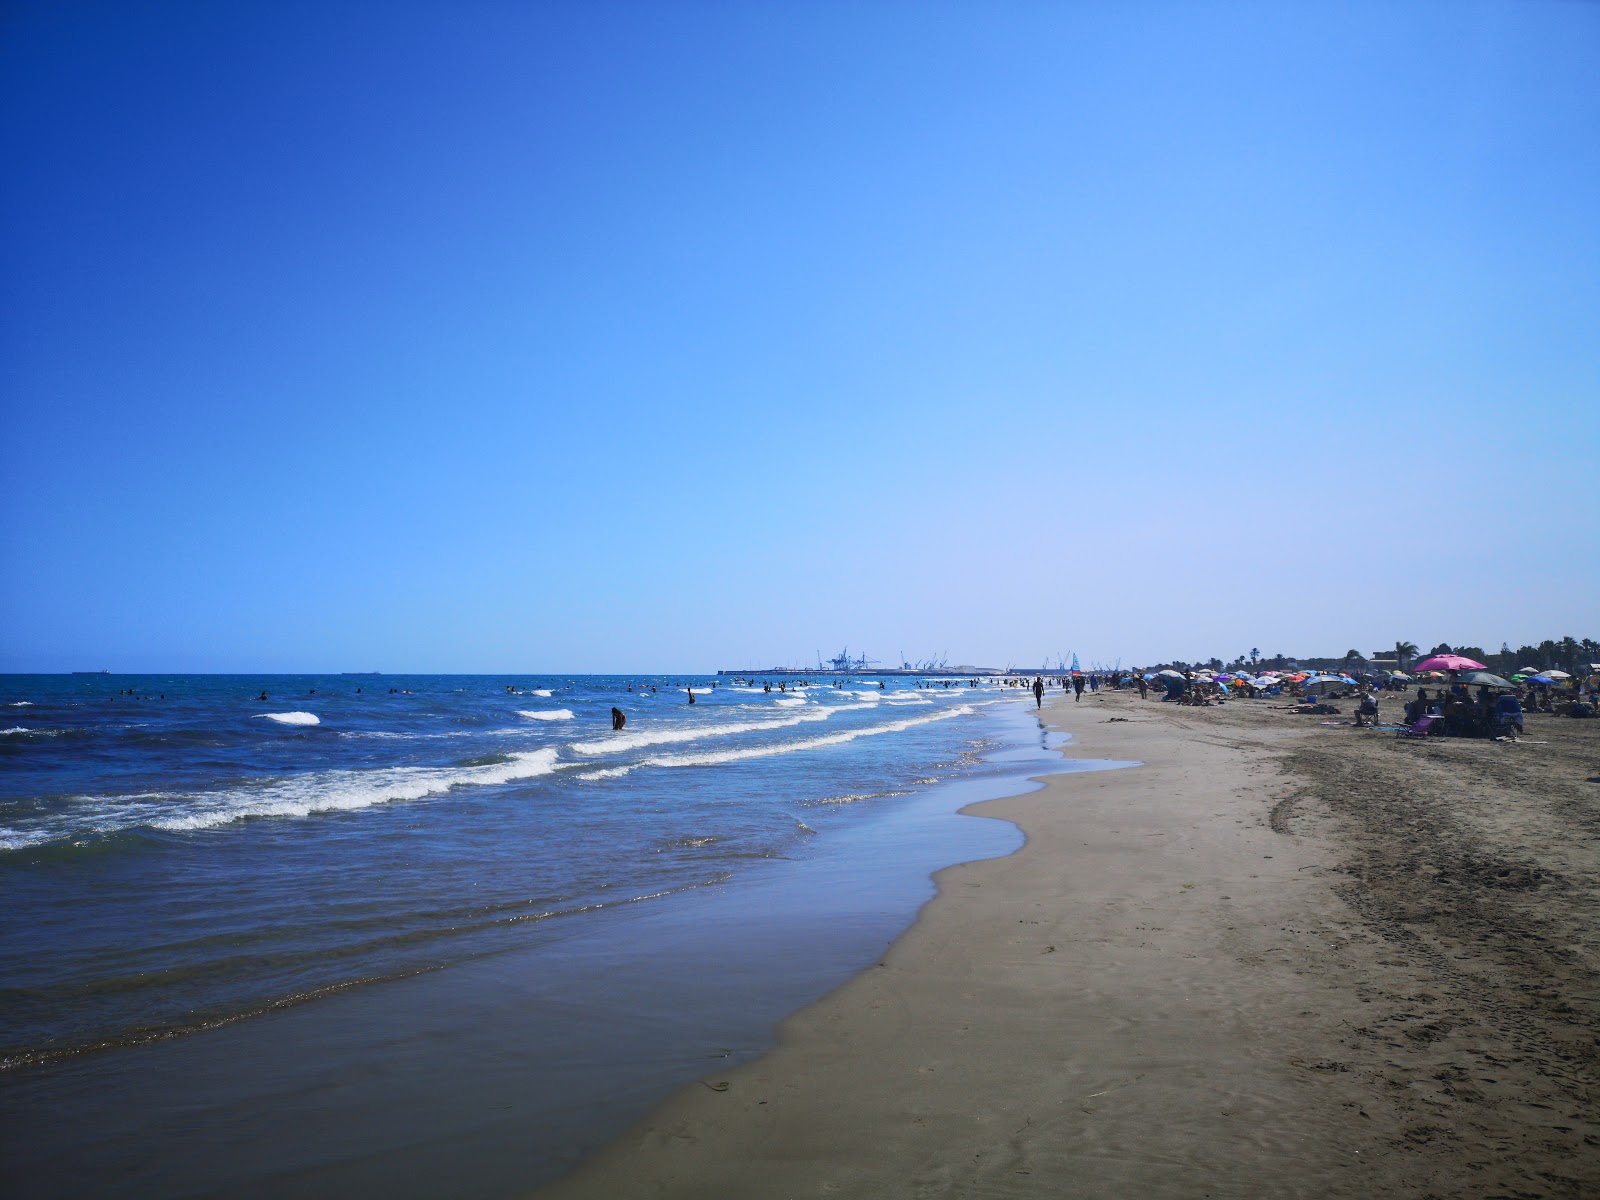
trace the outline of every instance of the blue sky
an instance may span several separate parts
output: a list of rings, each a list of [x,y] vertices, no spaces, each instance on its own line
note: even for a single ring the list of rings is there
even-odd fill
[[[1600,527],[1600,4],[412,4],[310,3],[9,4],[0,19],[0,318],[0,461],[9,513],[0,528],[0,670],[684,671],[808,659],[839,647],[1002,665],[1076,650],[1085,661],[1368,649],[1401,639],[1485,644],[1597,633]]]

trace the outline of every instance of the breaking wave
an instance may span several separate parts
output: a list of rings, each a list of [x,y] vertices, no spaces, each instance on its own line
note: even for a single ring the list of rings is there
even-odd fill
[[[313,726],[320,725],[320,718],[309,712],[296,711],[292,712],[256,714],[257,718],[264,718],[280,724],[295,726]]]

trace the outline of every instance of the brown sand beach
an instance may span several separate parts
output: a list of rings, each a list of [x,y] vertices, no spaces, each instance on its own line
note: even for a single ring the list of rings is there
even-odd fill
[[[1275,700],[1193,709],[1104,694],[1046,704],[1044,723],[1073,733],[1069,756],[1141,760],[1139,768],[1055,776],[1037,793],[983,803],[972,811],[1018,823],[1029,839],[1017,854],[942,871],[938,895],[878,965],[787,1021],[771,1054],[684,1090],[569,1177],[536,1193],[541,1197],[1256,1196],[1577,1197],[1600,1193],[1600,723],[1532,716],[1522,742],[1440,740],[1418,743],[1288,712]]]

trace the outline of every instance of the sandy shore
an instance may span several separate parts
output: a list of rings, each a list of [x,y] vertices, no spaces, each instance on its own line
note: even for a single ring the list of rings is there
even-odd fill
[[[1029,837],[1016,856],[954,867],[939,875],[940,894],[877,966],[786,1022],[772,1054],[683,1091],[573,1175],[536,1194],[553,1197],[1052,1196],[1581,1196],[1600,1192],[1600,723],[1533,717],[1522,744],[1454,741],[1423,745],[1290,714],[1266,700],[1187,710],[1120,695],[1047,703],[1045,722],[1074,734],[1071,756],[1141,760],[1139,769],[1055,776],[1041,792],[977,805],[975,812],[1017,822]]]

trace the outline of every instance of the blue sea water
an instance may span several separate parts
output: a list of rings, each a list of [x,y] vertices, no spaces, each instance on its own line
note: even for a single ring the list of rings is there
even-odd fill
[[[825,679],[782,691],[703,677],[343,676],[100,676],[0,676],[0,1008],[0,1060],[10,1067],[195,1032],[367,983],[433,970],[575,934],[619,907],[661,905],[737,878],[764,860],[804,857],[865,814],[890,808],[935,782],[983,772],[998,710],[1024,702],[1021,688]],[[627,728],[612,732],[612,705],[627,712]]]

